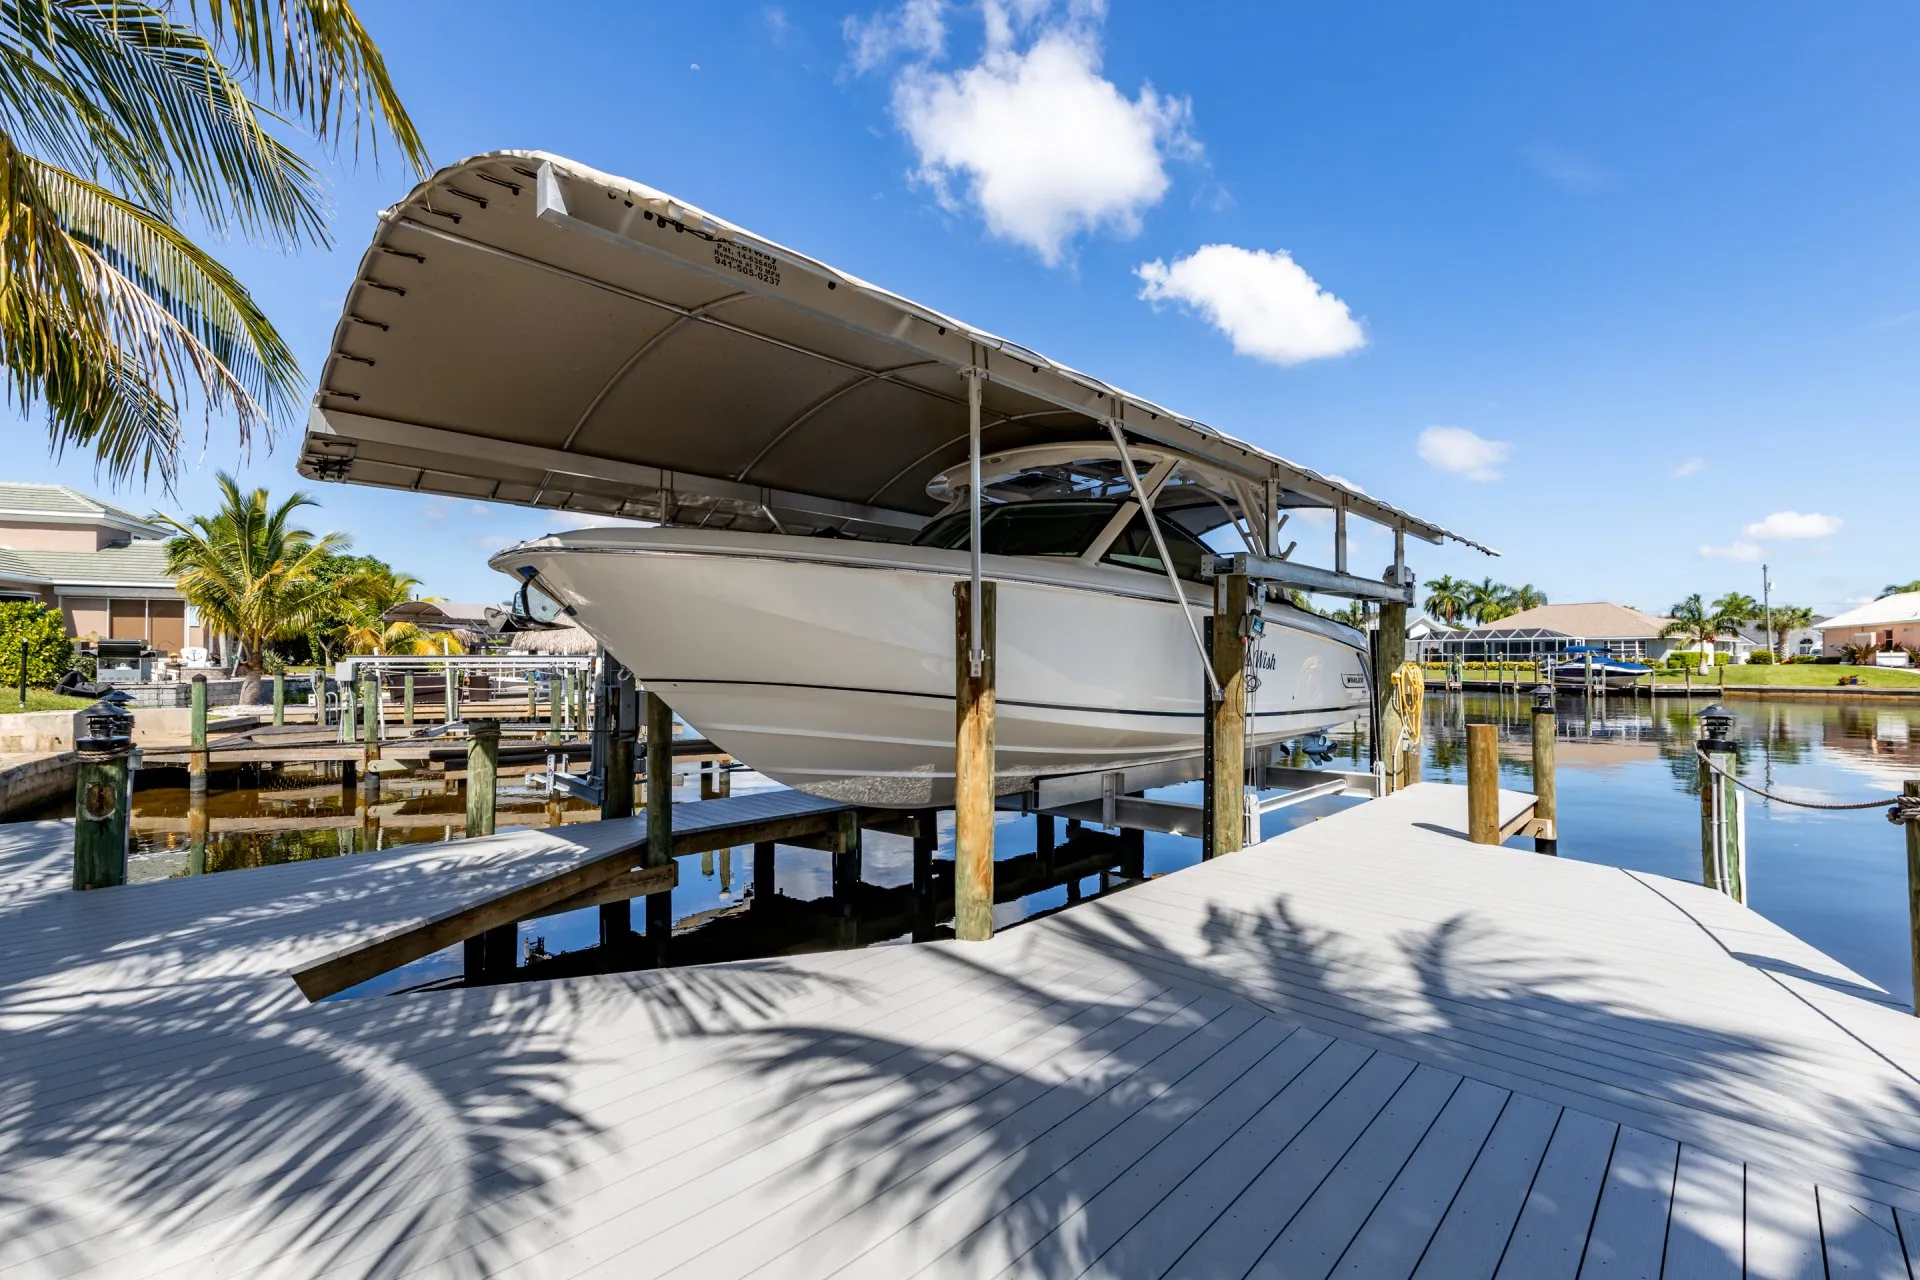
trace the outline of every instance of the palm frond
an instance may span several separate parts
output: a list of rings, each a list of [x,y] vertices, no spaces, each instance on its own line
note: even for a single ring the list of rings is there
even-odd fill
[[[425,147],[393,87],[384,59],[347,0],[189,0],[190,11],[197,17],[203,2],[216,39],[229,40],[233,56],[241,71],[271,85],[318,139],[338,142],[350,110],[355,120],[378,117],[415,171],[424,177],[430,167]],[[378,132],[368,129],[369,146],[377,152]],[[353,132],[356,148],[360,136],[357,122]]]
[[[0,233],[7,253],[0,285],[0,337],[10,398],[24,407],[44,398],[54,410],[54,445],[87,444],[116,480],[140,470],[170,475],[178,452],[179,418],[189,401],[233,416],[243,445],[296,405],[302,377],[291,353],[238,279],[176,229],[101,186],[21,152],[0,134],[0,195],[6,195]]]
[[[124,190],[157,212],[173,218],[189,203],[214,227],[237,225],[250,236],[263,235],[286,246],[326,240],[326,199],[316,171],[268,129],[275,117],[258,106],[223,64],[215,46],[193,28],[172,22],[166,7],[124,0],[0,0],[0,48],[15,67],[14,82],[35,89],[34,111],[19,114],[0,96],[0,116],[18,136],[32,139],[58,162],[83,171],[95,162]]]

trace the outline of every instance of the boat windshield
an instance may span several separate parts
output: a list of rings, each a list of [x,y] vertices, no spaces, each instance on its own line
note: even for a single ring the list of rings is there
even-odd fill
[[[1102,560],[1106,563],[1164,574],[1165,568],[1154,543],[1143,512],[1137,512]],[[1201,579],[1203,565],[1212,553],[1208,547],[1192,534],[1162,518],[1159,523],[1176,575],[1181,578],[1196,581]]]
[[[1075,557],[1085,554],[1119,508],[1119,502],[1081,500],[1014,503],[992,507],[982,513],[982,552],[989,555]],[[1102,563],[1165,574],[1142,512],[1138,512],[1102,558]],[[1198,581],[1209,550],[1196,536],[1162,518],[1160,526],[1179,577]],[[930,523],[914,540],[914,545],[962,551],[969,548],[969,513],[961,509]]]
[[[982,513],[982,553],[992,555],[1077,557],[1085,553],[1113,516],[1119,504],[1105,501],[1041,501],[994,506]],[[969,549],[970,513],[962,509],[932,522],[915,537],[914,545],[956,550]]]

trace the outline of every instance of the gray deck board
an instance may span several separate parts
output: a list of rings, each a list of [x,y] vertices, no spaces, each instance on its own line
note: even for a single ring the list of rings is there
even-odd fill
[[[1411,1275],[1511,1094],[1480,1082],[1467,1079],[1457,1088],[1400,1173],[1349,1244],[1333,1275],[1344,1280],[1402,1280]]]
[[[1564,1109],[1538,1168],[1496,1275],[1514,1280],[1549,1280],[1577,1275],[1590,1234],[1599,1195],[1618,1132],[1618,1126],[1578,1112]]]
[[[1680,1144],[1630,1128],[1622,1128],[1616,1138],[1579,1275],[1608,1280],[1659,1280],[1665,1258]]]
[[[1296,1277],[1300,1280],[1325,1280],[1359,1230],[1462,1082],[1460,1077],[1433,1067],[1418,1066],[1295,1215],[1248,1275],[1258,1277]]]
[[[1682,1147],[1678,1156],[1664,1258],[1667,1273],[1676,1277],[1696,1277],[1700,1280],[1738,1280],[1743,1275],[1745,1250],[1745,1171],[1740,1164],[1692,1147]]]
[[[1459,1188],[1414,1271],[1415,1280],[1467,1280],[1495,1275],[1563,1109],[1531,1098],[1515,1096],[1510,1099]]]
[[[1481,1280],[1490,1276],[1906,1276],[1920,1237],[1920,1026],[1883,991],[1743,907],[1691,884],[1464,843],[1462,792],[1426,785],[1313,822],[1277,840],[1006,932],[991,943],[900,946],[730,965],[307,1005],[287,975],[299,965],[593,857],[635,832],[592,824],[77,894],[66,889],[69,829],[58,823],[0,829],[0,1276],[681,1276],[685,1277],[1282,1275]],[[683,827],[820,803],[775,794],[684,807]]]

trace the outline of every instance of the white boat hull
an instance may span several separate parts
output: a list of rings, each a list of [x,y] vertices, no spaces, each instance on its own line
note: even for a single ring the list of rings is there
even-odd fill
[[[699,731],[746,764],[783,783],[824,796],[890,806],[939,806],[952,802],[955,716],[955,583],[966,575],[966,553],[860,542],[666,529],[580,531],[500,552],[492,564],[516,575],[532,569],[545,589],[574,610],[577,622]],[[1201,750],[1203,676],[1192,638],[1164,579],[1126,568],[987,556],[986,575],[997,582],[996,787],[1003,793],[1024,789],[1035,777],[1109,769],[1195,755]],[[1269,624],[1258,644],[1251,709],[1256,743],[1282,740],[1349,721],[1366,707],[1365,659],[1357,632],[1283,609],[1298,625]]]

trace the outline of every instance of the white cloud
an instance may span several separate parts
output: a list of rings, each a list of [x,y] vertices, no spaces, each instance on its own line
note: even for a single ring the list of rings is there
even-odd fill
[[[1285,251],[1251,250],[1228,244],[1209,244],[1169,265],[1157,259],[1135,269],[1144,286],[1138,296],[1150,302],[1174,301],[1190,307],[1228,336],[1236,352],[1283,366],[1350,353],[1366,345],[1366,333],[1342,300],[1321,288]]]
[[[945,0],[907,0],[898,9],[874,14],[865,19],[848,16],[842,23],[843,35],[848,45],[851,67],[856,73],[863,74],[903,54],[925,59],[938,58],[945,50]]]
[[[1670,478],[1678,479],[1693,476],[1705,469],[1705,460],[1700,457],[1689,457],[1669,471]]]
[[[893,115],[919,156],[915,176],[949,209],[975,208],[992,234],[1031,247],[1049,266],[1061,262],[1073,237],[1102,228],[1127,238],[1139,232],[1143,213],[1161,200],[1171,185],[1166,161],[1198,156],[1187,99],[1163,96],[1146,84],[1131,99],[1101,75],[1100,24],[1105,7],[1090,0],[1072,0],[1063,10],[1046,0],[983,3],[987,45],[978,64],[955,71],[934,66],[945,50],[945,6],[930,0],[908,0],[899,10],[845,24],[853,68],[865,72],[900,54],[911,59],[894,81]]]
[[[1827,537],[1837,533],[1842,526],[1842,521],[1836,517],[1815,513],[1804,514],[1789,510],[1771,513],[1762,520],[1746,525],[1743,530],[1747,537],[1765,541],[1813,539]]]
[[[1502,477],[1498,467],[1508,458],[1512,448],[1511,443],[1484,439],[1468,429],[1442,426],[1429,426],[1420,433],[1417,448],[1420,457],[1434,467],[1480,482],[1496,481]]]
[[[1552,146],[1544,144],[1526,148],[1523,153],[1536,170],[1558,186],[1571,191],[1590,192],[1602,190],[1612,185],[1612,175],[1605,169],[1583,158]]]
[[[1700,545],[1699,554],[1706,558],[1723,559],[1746,563],[1757,562],[1763,553],[1761,548],[1755,543],[1747,541],[1736,541],[1725,546]]]

